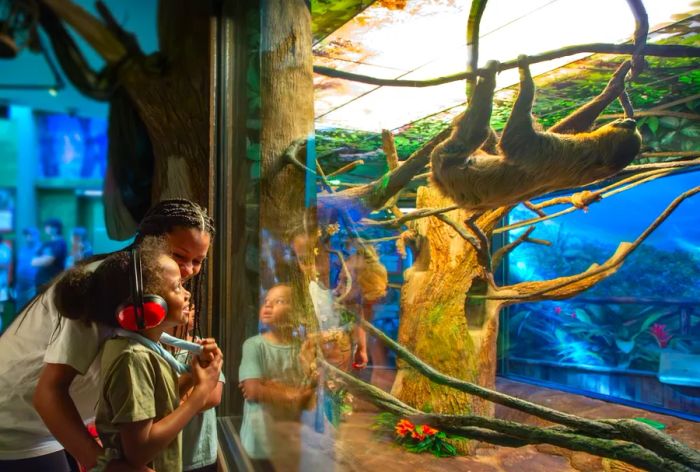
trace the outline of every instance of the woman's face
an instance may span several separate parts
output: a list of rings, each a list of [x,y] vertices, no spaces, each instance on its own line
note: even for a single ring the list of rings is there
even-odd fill
[[[166,235],[166,239],[169,245],[173,258],[179,267],[181,277],[186,280],[200,272],[203,261],[206,257],[209,247],[211,239],[210,234],[201,230],[192,228],[176,227]]]
[[[163,288],[158,293],[166,300],[168,307],[167,315],[163,323],[163,327],[172,327],[186,324],[188,322],[190,293],[182,286],[182,279],[178,265],[170,256],[161,255],[158,261],[162,271]]]

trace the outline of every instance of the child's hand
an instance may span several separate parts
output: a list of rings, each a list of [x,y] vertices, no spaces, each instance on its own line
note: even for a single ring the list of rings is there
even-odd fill
[[[209,363],[213,361],[217,355],[222,357],[222,353],[217,344],[214,338],[206,338],[202,339],[195,339],[195,342],[203,346],[202,352],[198,356],[200,365],[205,368]]]
[[[192,372],[192,376],[195,389],[201,389],[207,394],[217,386],[223,362],[223,357],[218,347],[212,355],[213,359],[204,365],[203,366],[199,356],[195,356],[192,360],[191,366]]]
[[[357,348],[354,355],[352,367],[355,369],[363,369],[367,367],[368,357],[366,349]]]

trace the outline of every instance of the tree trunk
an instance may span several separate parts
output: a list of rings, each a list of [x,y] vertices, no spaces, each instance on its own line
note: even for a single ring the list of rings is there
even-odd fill
[[[294,140],[307,137],[312,134],[314,127],[313,84],[310,11],[303,0],[262,0],[261,5],[263,17],[262,22],[261,95],[262,99],[261,162],[261,228],[265,229],[278,238],[284,238],[291,226],[300,224],[305,204],[304,174],[299,170],[282,162],[284,152]]]
[[[399,342],[428,364],[448,375],[489,387],[495,384],[496,344],[499,303],[470,304],[469,317],[464,313],[467,293],[471,286],[480,287],[487,271],[478,262],[475,249],[449,226],[435,217],[417,220],[414,226],[418,234],[418,253],[414,265],[405,272],[401,300],[401,317],[399,329]],[[434,384],[404,363],[399,361],[397,376],[391,393],[415,408],[436,413],[493,415],[493,405],[469,394]],[[437,208],[449,206],[453,203],[432,187],[420,187],[418,191],[417,208]],[[490,231],[501,216],[497,215],[483,217],[477,222],[485,231]],[[470,215],[461,209],[445,214],[459,224]],[[468,452],[472,447],[460,445],[461,452]]]
[[[152,191],[153,202],[166,198],[179,197],[189,198],[203,205],[207,205],[209,184],[208,161],[210,113],[209,108],[209,31],[212,12],[210,1],[194,2],[185,0],[159,1],[158,20],[159,24],[160,56],[131,58],[119,69],[119,82],[125,88],[147,129],[152,143],[155,161]],[[165,63],[159,64],[160,57]]]

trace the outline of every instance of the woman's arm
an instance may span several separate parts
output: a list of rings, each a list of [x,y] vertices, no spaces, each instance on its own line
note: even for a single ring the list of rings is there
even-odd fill
[[[102,450],[89,433],[82,420],[72,399],[69,394],[69,388],[74,378],[80,373],[69,365],[47,363],[42,370],[33,398],[33,405],[52,434],[66,449],[75,458],[89,469],[95,465]]]
[[[135,467],[143,467],[149,463],[173,441],[190,420],[204,408],[211,393],[217,386],[222,364],[222,359],[220,355],[203,368],[196,359],[192,363],[192,374],[194,385],[192,392],[185,401],[171,413],[158,421],[148,420],[123,424],[119,431],[124,455],[127,462]]]

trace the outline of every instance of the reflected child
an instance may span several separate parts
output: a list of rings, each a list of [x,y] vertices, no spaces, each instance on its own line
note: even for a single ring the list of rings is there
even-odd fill
[[[259,321],[269,329],[245,341],[239,373],[240,384],[245,400],[243,420],[241,430],[241,438],[244,449],[252,459],[267,459],[271,457],[272,434],[271,427],[273,421],[298,421],[302,410],[307,409],[313,401],[314,387],[304,385],[304,377],[299,357],[299,348],[293,333],[294,325],[292,319],[293,304],[291,286],[282,283],[269,289],[260,308]]]

